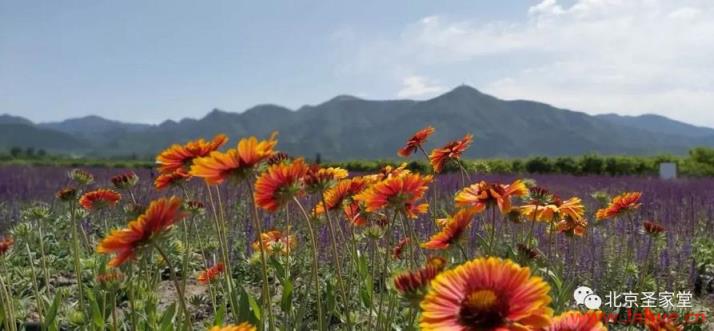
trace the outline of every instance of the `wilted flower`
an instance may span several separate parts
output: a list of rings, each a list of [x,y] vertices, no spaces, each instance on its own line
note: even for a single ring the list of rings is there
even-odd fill
[[[323,168],[318,165],[310,165],[304,179],[305,186],[307,191],[312,193],[325,191],[334,185],[338,181],[347,177],[348,175],[347,170],[341,168],[335,167]]]
[[[240,140],[236,148],[230,149],[225,152],[214,151],[207,156],[195,159],[191,168],[190,175],[202,178],[209,184],[220,184],[229,179],[242,180],[253,173],[258,165],[274,154],[273,148],[277,145],[276,133],[273,133],[269,139],[260,141],[255,137],[244,138]]]
[[[123,174],[117,175],[111,178],[111,181],[115,188],[120,190],[125,189],[129,189],[133,187],[138,183],[139,179],[138,175],[134,171],[130,171]]]
[[[14,240],[13,238],[8,236],[9,237],[2,237],[2,239],[0,239],[0,256],[4,255],[13,245],[14,244]]]
[[[508,213],[511,209],[511,198],[515,196],[524,196],[529,192],[523,181],[517,180],[508,185],[487,183],[483,181],[465,188],[456,194],[455,201],[457,206],[474,208],[476,212],[480,212],[489,207],[497,205],[502,214]]]
[[[123,274],[117,271],[111,271],[103,273],[97,275],[96,278],[96,282],[101,284],[105,284],[119,282],[123,280],[124,278]]]
[[[532,205],[536,205],[540,206],[552,203],[556,197],[551,192],[544,188],[539,186],[535,186],[529,188],[528,204]]]
[[[532,248],[520,243],[518,244],[517,245],[517,249],[519,253],[519,255],[527,257],[530,260],[534,260],[539,258],[543,255],[536,249],[538,248]]]
[[[211,282],[215,279],[222,273],[224,272],[225,268],[224,263],[218,263],[213,266],[204,270],[198,275],[197,280],[200,284],[207,284]]]
[[[85,186],[90,184],[94,182],[94,176],[90,173],[84,170],[80,169],[73,169],[68,173],[68,177],[73,180],[80,185]]]
[[[285,162],[290,160],[290,156],[286,153],[282,152],[274,152],[273,155],[268,158],[267,157],[266,163],[269,165],[273,165]]]
[[[444,268],[445,264],[437,264],[427,263],[427,265],[416,270],[404,272],[399,274],[394,277],[393,281],[395,289],[408,301],[417,302],[423,298],[429,284]]]
[[[401,259],[403,250],[411,241],[409,237],[404,237],[406,238],[401,239],[397,244],[392,250],[393,255],[395,259]]]
[[[118,267],[129,259],[133,258],[141,248],[151,243],[151,241],[167,231],[177,222],[187,216],[181,210],[181,199],[174,197],[169,199],[163,198],[151,202],[147,210],[135,220],[131,221],[126,228],[116,230],[112,231],[110,235],[103,239],[97,247],[97,252],[103,254],[117,254],[109,263],[110,267]]]
[[[643,225],[643,230],[644,228],[645,233],[656,236],[657,235],[664,232],[666,230],[664,226],[660,224],[658,224],[652,221],[645,221]]]
[[[115,206],[121,198],[120,194],[112,190],[106,189],[100,189],[83,194],[79,201],[80,205],[87,210],[95,210]]]
[[[60,200],[66,202],[76,199],[77,195],[77,189],[70,187],[66,187],[56,192],[55,196]]]
[[[140,204],[132,203],[127,203],[123,208],[125,213],[130,217],[134,218],[139,216],[140,215],[145,211],[146,207],[146,206]]]
[[[407,142],[404,147],[400,148],[397,154],[402,157],[408,157],[412,154],[418,149],[422,148],[428,137],[434,133],[435,129],[430,126],[428,126],[416,132]]]
[[[443,147],[441,148],[434,149],[429,156],[429,159],[433,169],[437,173],[441,172],[448,161],[460,159],[462,154],[473,142],[473,135],[467,134],[462,139],[451,142]]]
[[[431,286],[421,304],[422,313],[419,325],[422,330],[537,330],[551,324],[552,310],[548,306],[551,302],[549,285],[539,277],[532,276],[529,268],[519,266],[511,261],[492,257],[476,259],[441,273],[431,282]]]
[[[190,213],[196,215],[200,215],[204,213],[205,211],[205,207],[203,203],[199,201],[193,200],[189,201],[187,201],[184,206],[184,209]]]
[[[565,233],[566,235],[582,237],[585,233],[588,225],[588,221],[584,218],[578,219],[566,215],[565,218],[555,224],[555,227],[558,232]]]
[[[259,176],[255,183],[254,197],[256,205],[270,212],[274,212],[289,201],[300,194],[302,190],[302,180],[308,171],[307,167],[302,159],[297,159],[288,164],[278,164],[271,166]]]
[[[179,168],[173,172],[159,175],[154,181],[154,185],[157,190],[162,190],[169,187],[176,186],[180,186],[191,178],[191,175],[186,172],[183,168]]]
[[[610,202],[606,208],[603,208],[597,211],[596,216],[597,220],[603,220],[613,218],[625,213],[639,208],[641,204],[640,200],[642,193],[640,192],[627,192],[619,195],[613,198]]]
[[[187,170],[191,165],[194,159],[207,156],[212,152],[224,145],[228,140],[227,136],[220,134],[213,138],[210,142],[203,139],[193,140],[183,145],[175,144],[160,153],[156,158],[156,162],[159,166],[159,172],[162,174],[170,174],[175,172],[180,169]]]

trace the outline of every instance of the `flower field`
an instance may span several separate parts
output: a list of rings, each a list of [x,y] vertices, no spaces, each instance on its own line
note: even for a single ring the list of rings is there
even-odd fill
[[[421,173],[390,165],[375,173],[349,173],[343,169],[318,165],[279,152],[278,138],[239,138],[231,143],[225,135],[172,145],[156,157],[156,169],[127,169],[0,166],[0,330],[42,329],[119,330],[601,330],[637,329],[660,330],[710,330],[707,318],[714,312],[714,178],[663,180],[657,178],[553,175],[484,175],[462,167],[461,152],[478,145],[469,134],[430,152],[421,148],[434,129],[426,128],[406,138],[406,145],[396,153],[406,160],[429,160],[429,171]],[[441,173],[447,165],[461,171]]]

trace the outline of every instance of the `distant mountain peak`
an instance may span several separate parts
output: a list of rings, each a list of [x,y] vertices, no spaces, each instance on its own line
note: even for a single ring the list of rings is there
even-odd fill
[[[31,126],[35,124],[31,121],[23,117],[11,115],[9,114],[0,114],[0,124],[18,124],[29,125]]]
[[[338,102],[349,101],[353,101],[364,100],[362,99],[351,95],[345,94],[340,94],[342,95],[337,95],[337,96],[327,101],[328,102]]]

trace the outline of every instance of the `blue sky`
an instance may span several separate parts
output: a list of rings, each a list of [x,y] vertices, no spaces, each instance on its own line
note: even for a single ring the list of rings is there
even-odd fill
[[[94,1],[0,1],[0,112],[24,116],[36,121],[50,121],[93,114],[125,121],[156,123],[168,118],[201,117],[214,107],[237,112],[259,103],[273,103],[292,107],[319,103],[341,93],[373,99],[430,98],[463,83],[506,99],[532,99],[591,113],[617,112],[623,114],[657,113],[692,123],[714,126],[714,37],[714,4],[707,0],[384,1]]]

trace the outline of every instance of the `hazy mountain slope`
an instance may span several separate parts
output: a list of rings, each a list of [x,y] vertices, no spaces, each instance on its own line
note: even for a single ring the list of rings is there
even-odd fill
[[[613,123],[641,129],[658,133],[678,135],[689,137],[709,137],[714,136],[714,129],[705,127],[698,126],[674,120],[658,115],[652,114],[648,114],[637,116],[625,116],[614,114],[595,115],[598,118],[607,120]]]
[[[8,150],[13,147],[42,149],[52,152],[86,152],[92,147],[88,142],[68,134],[52,130],[44,129],[32,125],[20,124],[0,124],[0,150]]]
[[[39,127],[67,133],[86,140],[91,141],[96,145],[101,145],[108,144],[122,138],[128,134],[142,131],[151,127],[151,125],[143,124],[127,123],[106,119],[95,115],[85,116],[85,117],[69,119],[59,122],[40,123],[36,125]]]
[[[312,159],[319,152],[325,160],[396,158],[395,152],[413,132],[427,125],[434,126],[438,130],[426,148],[432,148],[469,133],[475,135],[475,144],[466,155],[472,157],[516,157],[534,155],[576,155],[593,152],[605,154],[630,154],[685,153],[690,147],[702,145],[714,146],[714,135],[706,134],[714,129],[696,127],[657,116],[621,117],[607,115],[591,116],[584,113],[557,108],[542,103],[522,100],[506,101],[482,93],[468,86],[462,86],[435,98],[423,101],[399,100],[375,101],[342,95],[317,105],[304,106],[295,111],[276,105],[258,105],[241,113],[213,110],[202,118],[167,121],[158,125],[135,125],[106,120],[96,116],[39,125],[71,133],[81,141],[92,141],[92,155],[131,155],[150,156],[170,145],[201,137],[209,138],[218,133],[228,134],[233,140],[228,144],[233,146],[238,138],[251,135],[266,137],[273,131],[279,131],[279,149],[295,155],[303,155]]]

